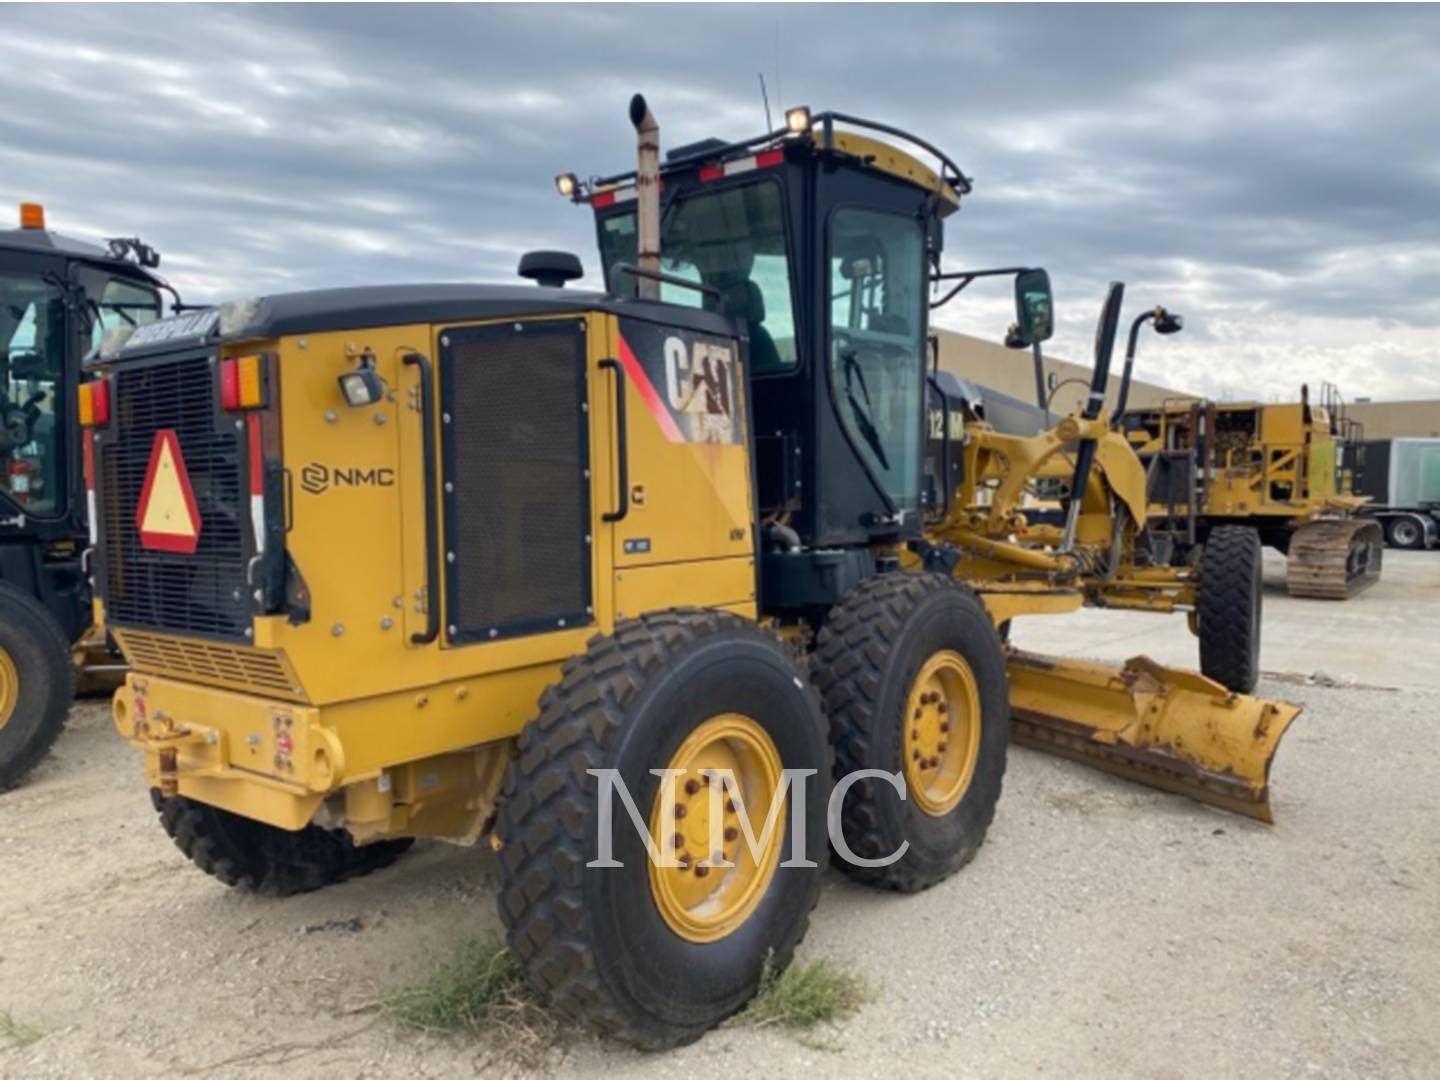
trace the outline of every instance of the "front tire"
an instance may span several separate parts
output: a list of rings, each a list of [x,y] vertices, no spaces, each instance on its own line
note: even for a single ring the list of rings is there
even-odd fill
[[[519,736],[519,754],[507,771],[497,829],[502,844],[500,913],[510,948],[529,984],[563,1014],[596,1030],[647,1050],[690,1042],[744,1006],[757,990],[768,959],[780,971],[793,956],[818,897],[826,858],[825,819],[830,760],[819,703],[780,641],[751,621],[713,610],[675,609],[626,620],[565,664],[560,681],[542,694],[539,715]],[[799,833],[793,809],[799,782],[785,794],[771,843],[751,859],[731,828],[732,803],[712,805],[726,816],[723,854],[735,867],[713,869],[703,844],[709,773],[733,767],[753,829],[763,840],[764,810],[780,768],[814,771],[804,782],[805,832]],[[655,866],[624,802],[626,791],[659,852],[673,854],[680,866]],[[621,784],[602,819],[600,779],[589,770],[614,770]],[[598,865],[601,827],[610,830],[612,863]],[[678,804],[672,833],[656,818],[672,796]],[[651,769],[684,770],[672,781],[663,781]],[[803,853],[810,864],[789,866]]]
[[[863,768],[904,777],[905,797],[890,782],[873,776],[860,781],[847,791],[840,811],[844,840],[852,853],[867,861],[883,860],[908,843],[901,858],[885,866],[863,865],[841,857],[839,867],[859,881],[907,893],[925,889],[954,874],[975,856],[991,823],[1002,788],[1009,734],[1008,684],[1002,643],[986,610],[972,591],[948,576],[929,573],[890,573],[863,582],[832,610],[818,636],[814,672],[830,722],[837,782]]]
[[[36,598],[0,581],[0,792],[15,785],[43,759],[63,730],[75,689],[75,673],[64,631]]]
[[[1201,673],[1237,693],[1252,693],[1259,679],[1263,580],[1263,559],[1260,538],[1255,529],[1242,526],[1216,526],[1207,536],[1201,561],[1197,612]]]
[[[282,897],[315,890],[389,866],[412,845],[412,839],[385,840],[358,847],[344,830],[332,830],[313,825],[291,832],[181,796],[163,797],[157,789],[150,792],[163,827],[179,849],[201,870],[229,886],[271,897]]]

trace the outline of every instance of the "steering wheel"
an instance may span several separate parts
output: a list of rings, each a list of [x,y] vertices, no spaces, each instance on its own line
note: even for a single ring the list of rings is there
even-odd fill
[[[0,426],[3,426],[3,436],[8,448],[24,446],[33,440],[35,425],[41,414],[38,406],[47,396],[47,391],[38,391],[27,399],[23,405],[14,405],[6,401],[0,401],[3,406],[3,415],[0,415]]]

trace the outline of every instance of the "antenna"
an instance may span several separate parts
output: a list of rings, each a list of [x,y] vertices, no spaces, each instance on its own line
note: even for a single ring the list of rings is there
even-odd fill
[[[758,75],[765,113],[766,132],[773,130],[773,125],[771,119],[771,114],[764,74],[761,71]]]
[[[781,53],[781,33],[780,16],[777,9],[774,26],[775,34],[774,40],[775,52],[775,72],[777,91],[777,99],[784,101],[780,59]]]

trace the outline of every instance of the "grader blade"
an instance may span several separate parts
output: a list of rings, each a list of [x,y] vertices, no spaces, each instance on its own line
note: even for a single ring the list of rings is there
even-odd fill
[[[1301,709],[1297,706],[1234,693],[1196,673],[1164,667],[1139,656],[1118,668],[1011,650],[1007,658],[1014,742],[1083,762],[1136,781],[1269,823],[1273,822],[1267,785],[1270,765],[1280,739]]]

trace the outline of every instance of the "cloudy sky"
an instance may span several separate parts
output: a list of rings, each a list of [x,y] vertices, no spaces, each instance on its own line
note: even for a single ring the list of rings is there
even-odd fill
[[[974,194],[947,228],[950,267],[1027,263],[1050,268],[1061,319],[1053,352],[1086,361],[1106,281],[1126,280],[1134,311],[1161,301],[1187,316],[1182,336],[1147,342],[1139,358],[1144,377],[1216,396],[1293,396],[1298,382],[1337,381],[1349,397],[1440,397],[1440,10],[1433,7],[787,7],[156,7],[7,6],[0,56],[0,202],[44,201],[53,227],[82,236],[139,234],[164,252],[163,270],[190,299],[219,299],[327,285],[437,280],[512,280],[519,253],[540,246],[573,249],[596,271],[590,215],[553,194],[553,174],[617,172],[633,163],[628,95],[647,93],[669,146],[707,136],[746,137],[764,129],[757,73],[768,79],[773,104],[839,109],[905,126],[941,145],[977,180]],[[1007,320],[1008,301],[999,286],[977,287],[948,309],[941,324],[996,338]]]

